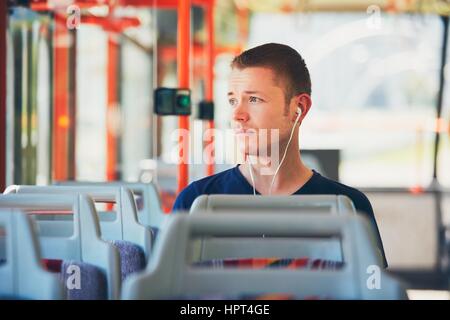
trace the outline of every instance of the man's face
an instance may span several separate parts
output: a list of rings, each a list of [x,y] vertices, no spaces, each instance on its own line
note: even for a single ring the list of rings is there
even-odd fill
[[[228,95],[229,103],[232,109],[232,121],[241,151],[246,154],[253,155],[261,154],[261,148],[267,148],[270,154],[270,145],[274,143],[282,142],[288,138],[293,124],[290,120],[296,108],[293,99],[289,102],[289,106],[286,106],[285,95],[283,88],[283,82],[276,79],[274,72],[271,69],[262,67],[251,67],[243,69],[233,68],[229,80],[229,86]],[[276,139],[271,139],[271,130],[279,129],[279,141],[272,141]],[[262,129],[267,129],[267,142],[261,139],[255,139],[263,135]]]

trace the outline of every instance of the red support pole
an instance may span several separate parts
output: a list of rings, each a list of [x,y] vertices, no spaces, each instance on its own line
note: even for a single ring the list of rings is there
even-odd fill
[[[178,0],[178,6],[177,45],[178,61],[177,65],[178,73],[178,82],[180,88],[190,88],[190,73],[189,75],[190,67],[190,0]],[[188,185],[188,179],[189,145],[189,135],[183,135],[183,132],[189,132],[189,116],[179,116],[178,126],[181,132],[178,139],[180,148],[179,152],[180,160],[178,166],[178,193]]]
[[[68,180],[76,180],[76,113],[77,101],[76,97],[77,87],[77,79],[76,75],[77,63],[77,29],[69,31],[69,35],[71,40],[71,44],[68,49],[69,53],[69,68],[68,81],[69,85],[68,100],[68,107],[69,109],[68,114],[69,118],[68,139],[68,153],[69,151],[68,160]]]
[[[206,84],[206,100],[210,101],[214,100],[213,96],[214,65],[215,56],[214,51],[214,0],[211,0],[209,4],[206,7],[206,18],[207,38],[206,51],[207,49]],[[208,154],[207,175],[214,175],[214,136],[210,135],[208,140],[208,144],[212,146],[212,154]],[[208,121],[207,130],[210,130],[210,133],[214,128],[214,120]]]
[[[68,167],[69,155],[69,126],[71,126],[69,112],[69,99],[68,95],[69,87],[69,47],[70,35],[66,25],[65,14],[55,14],[54,47],[54,93],[53,144],[53,180],[58,181],[63,181],[68,179],[69,173]]]
[[[6,186],[6,84],[6,49],[6,36],[8,16],[7,13],[7,6],[6,1],[0,1],[0,140],[0,191],[4,190]]]
[[[106,171],[107,181],[113,181],[117,179],[116,169],[117,163],[117,158],[116,119],[118,99],[117,88],[118,61],[119,51],[118,43],[115,40],[113,35],[109,35],[108,42],[108,67],[107,72],[108,74],[107,79],[108,79],[107,90],[107,165]]]

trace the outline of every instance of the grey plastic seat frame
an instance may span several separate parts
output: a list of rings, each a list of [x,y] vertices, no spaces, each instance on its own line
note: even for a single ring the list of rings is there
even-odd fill
[[[109,212],[104,215],[99,214],[100,223],[103,239],[108,240],[124,240],[136,244],[141,247],[145,254],[147,259],[151,254],[152,240],[151,231],[147,228],[138,222],[136,206],[132,192],[127,188],[119,186],[40,186],[18,185],[8,186],[4,194],[41,194],[45,195],[60,194],[85,194],[91,197],[95,202],[115,202],[117,207],[116,217],[112,222],[107,217],[112,215]],[[70,230],[74,227],[71,220],[64,222],[59,222],[59,228]]]
[[[300,195],[278,196],[263,196],[243,195],[217,194],[212,195],[202,195],[196,198],[191,206],[190,213],[195,214],[196,212],[213,211],[218,211],[225,210],[229,212],[233,210],[237,210],[241,211],[247,209],[251,210],[272,211],[274,209],[306,211],[318,211],[322,213],[337,214],[355,214],[356,210],[352,201],[346,195]]]
[[[162,210],[161,199],[157,188],[154,183],[130,182],[115,181],[113,182],[94,182],[72,181],[64,181],[54,184],[61,186],[85,186],[89,187],[96,186],[119,186],[128,188],[135,194],[141,194],[143,198],[143,208],[138,211],[138,216],[139,222],[145,226],[156,228],[160,228],[166,216]]]
[[[279,196],[228,195],[201,195],[194,201],[189,214],[216,214],[225,211],[229,213],[243,213],[252,211],[256,214],[276,214],[280,211],[291,211],[298,214],[314,212],[318,214],[345,215],[355,215],[356,211],[353,202],[345,195],[301,195]],[[274,240],[241,238],[219,239],[210,238],[201,240],[197,245],[200,249],[200,258],[205,260],[212,259],[256,257],[264,255],[268,248],[272,247],[285,257],[288,252],[296,251],[299,256],[337,261],[343,261],[341,246],[339,239],[333,238],[325,239],[305,238],[299,243],[286,242],[286,240]]]
[[[292,219],[292,213],[280,213],[276,215],[234,214],[198,215],[172,215],[162,230],[160,241],[156,243],[154,257],[144,272],[131,277],[123,284],[122,299],[162,299],[186,295],[195,296],[218,294],[233,296],[244,294],[279,293],[288,293],[300,298],[315,296],[336,299],[403,299],[407,297],[403,286],[382,270],[382,262],[374,252],[375,240],[371,231],[363,217],[346,215],[340,216],[309,214],[298,215],[296,219]],[[340,270],[317,270],[259,269],[255,270],[241,269],[213,269],[205,267],[193,267],[189,241],[195,237],[216,236],[258,236],[262,233],[272,236],[289,237],[340,235],[346,263]],[[369,277],[368,270],[378,270],[381,286],[378,290],[368,286]]]
[[[39,300],[56,300],[65,299],[65,292],[62,284],[58,276],[43,269],[41,262],[40,246],[35,232],[33,222],[31,218],[21,211],[16,209],[0,209],[0,228],[4,229],[6,233],[3,239],[6,252],[3,253],[6,259],[5,263],[0,265],[0,296],[11,298]]]
[[[101,239],[101,232],[99,223],[93,200],[89,196],[82,194],[75,195],[63,194],[55,194],[51,195],[43,194],[8,194],[6,195],[0,195],[0,208],[13,208],[20,209],[24,211],[48,210],[72,210],[73,214],[73,233],[69,235],[61,235],[58,229],[59,225],[67,225],[67,221],[50,221],[35,219],[37,227],[39,241],[43,258],[50,259],[73,260],[84,262],[95,266],[102,270],[106,276],[107,284],[108,299],[116,299],[120,297],[121,280],[120,257],[117,248],[110,243],[106,242]]]

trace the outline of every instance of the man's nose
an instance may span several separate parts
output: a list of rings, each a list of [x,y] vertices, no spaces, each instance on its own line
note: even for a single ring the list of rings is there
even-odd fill
[[[235,107],[233,110],[233,120],[239,122],[247,122],[249,119],[249,115],[246,109],[246,108],[242,102],[239,102]]]

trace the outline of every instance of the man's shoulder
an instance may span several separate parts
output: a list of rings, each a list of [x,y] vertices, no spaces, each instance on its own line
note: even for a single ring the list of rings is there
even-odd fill
[[[174,205],[173,210],[188,210],[195,198],[202,194],[219,193],[220,189],[226,182],[230,181],[231,176],[234,174],[233,171],[236,168],[231,168],[210,176],[208,176],[192,182],[186,188],[181,191],[176,200]]]
[[[313,188],[315,193],[345,195],[351,199],[354,205],[356,210],[366,216],[370,221],[373,228],[380,253],[384,262],[384,266],[387,267],[387,262],[384,251],[383,245],[378,227],[372,206],[368,198],[364,193],[357,189],[336,181],[330,179],[322,176],[316,172],[316,178],[313,184]]]
[[[234,176],[236,167],[235,167],[222,171],[213,175],[208,176],[195,181],[190,184],[191,188],[194,188],[200,192],[201,194],[215,191],[214,189],[222,186],[224,182],[228,182],[231,177]]]
[[[359,190],[353,187],[347,185],[328,178],[316,173],[315,182],[313,186],[314,190],[318,193],[329,194],[335,194],[344,195],[348,197],[352,200],[355,205],[356,209],[366,209],[363,211],[373,211],[369,200],[365,194]]]

